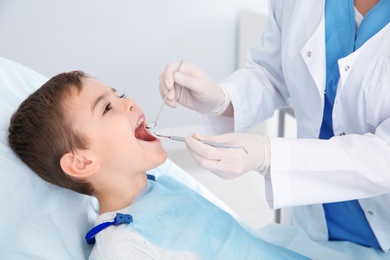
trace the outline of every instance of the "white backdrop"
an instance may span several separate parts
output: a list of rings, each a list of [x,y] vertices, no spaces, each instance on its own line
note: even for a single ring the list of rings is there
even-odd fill
[[[218,82],[234,71],[236,64],[236,57],[238,9],[249,2],[265,2],[265,0],[252,1],[226,0],[119,0],[112,1],[98,0],[68,0],[64,1],[26,0],[0,0],[0,56],[19,62],[49,77],[64,71],[81,69],[134,98],[143,109],[148,121],[153,121],[162,102],[158,90],[159,76],[168,62],[182,60],[196,64]],[[173,128],[200,124],[199,115],[184,108],[174,109],[164,107],[159,123],[159,128]]]

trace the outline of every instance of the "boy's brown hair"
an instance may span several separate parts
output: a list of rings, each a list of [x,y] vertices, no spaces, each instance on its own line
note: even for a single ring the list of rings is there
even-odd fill
[[[78,94],[82,88],[82,79],[88,77],[83,71],[73,71],[56,75],[48,81],[21,103],[19,107],[12,117],[10,123],[8,141],[10,146],[13,150],[21,159],[25,163],[36,173],[43,179],[53,184],[84,194],[91,195],[93,192],[93,187],[88,183],[72,178],[63,171],[60,165],[60,159],[66,152],[70,152],[76,149],[87,149],[87,138],[73,130],[71,119],[66,115],[67,99],[76,93]]]

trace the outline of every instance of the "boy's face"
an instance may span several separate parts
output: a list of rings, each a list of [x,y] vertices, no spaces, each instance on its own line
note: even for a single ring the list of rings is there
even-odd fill
[[[145,128],[145,119],[142,109],[136,105],[134,99],[119,97],[114,90],[96,79],[86,78],[82,80],[83,86],[82,90],[78,95],[74,93],[68,105],[68,111],[65,112],[71,120],[73,129],[87,138],[87,145],[88,149],[79,151],[83,156],[100,164],[101,170],[112,174],[126,172],[139,173],[156,167],[164,162],[167,156],[166,152],[162,147],[160,141],[149,133]]]

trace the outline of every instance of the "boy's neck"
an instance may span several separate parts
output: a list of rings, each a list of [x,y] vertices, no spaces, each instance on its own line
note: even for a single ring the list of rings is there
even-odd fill
[[[115,183],[111,183],[108,181],[107,185],[103,185],[96,193],[95,196],[99,202],[100,210],[100,214],[107,212],[116,211],[130,206],[139,193],[144,189],[147,184],[147,177],[146,173],[141,173],[136,175],[129,181],[125,180]]]

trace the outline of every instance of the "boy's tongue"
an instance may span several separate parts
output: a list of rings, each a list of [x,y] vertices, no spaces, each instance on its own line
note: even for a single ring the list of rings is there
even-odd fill
[[[147,141],[155,141],[156,139],[156,137],[150,134],[148,130],[145,129],[145,126],[143,122],[135,131],[135,137],[140,140]]]

